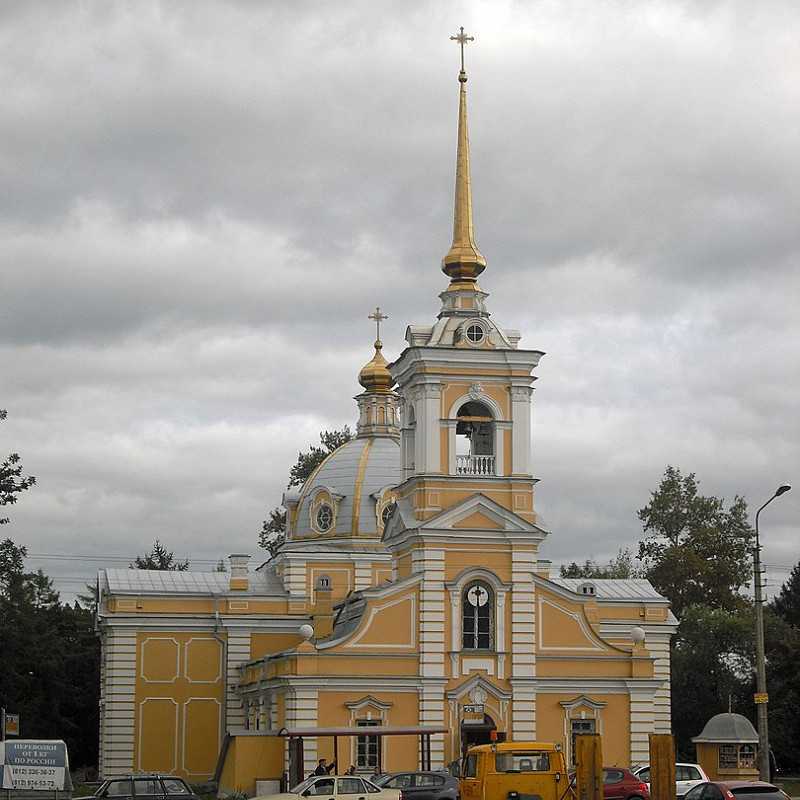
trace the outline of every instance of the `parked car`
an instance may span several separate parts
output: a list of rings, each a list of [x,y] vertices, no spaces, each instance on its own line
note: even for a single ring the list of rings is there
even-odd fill
[[[709,777],[699,764],[687,763],[676,763],[675,767],[676,779],[676,796],[679,800],[694,786],[700,783],[709,781]],[[650,787],[650,764],[632,768],[632,773],[646,784],[649,791]]]
[[[113,798],[113,800],[167,800],[167,798],[181,798],[181,800],[199,800],[191,788],[182,778],[168,775],[156,774],[138,774],[104,780],[92,796],[102,798]]]
[[[311,776],[285,793],[264,796],[254,800],[295,800],[312,797],[324,800],[376,800],[403,800],[401,792],[396,789],[380,788],[370,781],[358,776],[329,776]]]
[[[708,781],[696,785],[686,793],[684,800],[789,800],[789,796],[776,786],[767,782],[757,781],[736,781],[716,782]]]
[[[604,800],[650,800],[649,788],[641,779],[636,777],[629,769],[615,767],[603,767],[603,786]]]
[[[400,790],[402,794],[403,800],[459,800],[459,780],[449,772],[439,771],[411,771],[384,774],[374,779],[375,784],[382,787]]]

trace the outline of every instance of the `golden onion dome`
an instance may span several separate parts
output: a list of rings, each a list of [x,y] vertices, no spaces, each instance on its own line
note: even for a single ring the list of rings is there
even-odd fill
[[[372,359],[361,370],[358,377],[358,381],[367,392],[383,394],[391,392],[392,386],[394,382],[389,372],[387,362],[381,353],[382,345],[381,340],[376,340],[374,345],[375,347],[375,353]]]

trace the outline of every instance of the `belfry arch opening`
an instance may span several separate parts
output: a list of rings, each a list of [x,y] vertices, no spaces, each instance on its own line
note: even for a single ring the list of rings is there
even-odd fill
[[[495,475],[495,442],[494,419],[490,410],[484,403],[477,401],[470,401],[463,404],[458,410],[456,416],[456,474]]]

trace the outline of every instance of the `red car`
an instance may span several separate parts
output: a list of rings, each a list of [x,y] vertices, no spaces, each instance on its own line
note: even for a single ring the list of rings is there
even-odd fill
[[[684,800],[789,800],[789,796],[775,785],[761,781],[733,781],[721,782],[711,781],[698,784],[689,790],[684,796]]]
[[[604,800],[652,800],[647,785],[634,775],[628,769],[616,767],[603,767],[603,786]]]

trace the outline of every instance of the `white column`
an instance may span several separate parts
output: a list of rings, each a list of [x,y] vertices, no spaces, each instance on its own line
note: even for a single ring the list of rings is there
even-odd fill
[[[516,475],[523,475],[527,476],[532,474],[531,457],[531,405],[532,387],[526,386],[511,386],[512,406],[512,420],[513,424],[512,441],[513,452],[512,459],[512,473]]]

